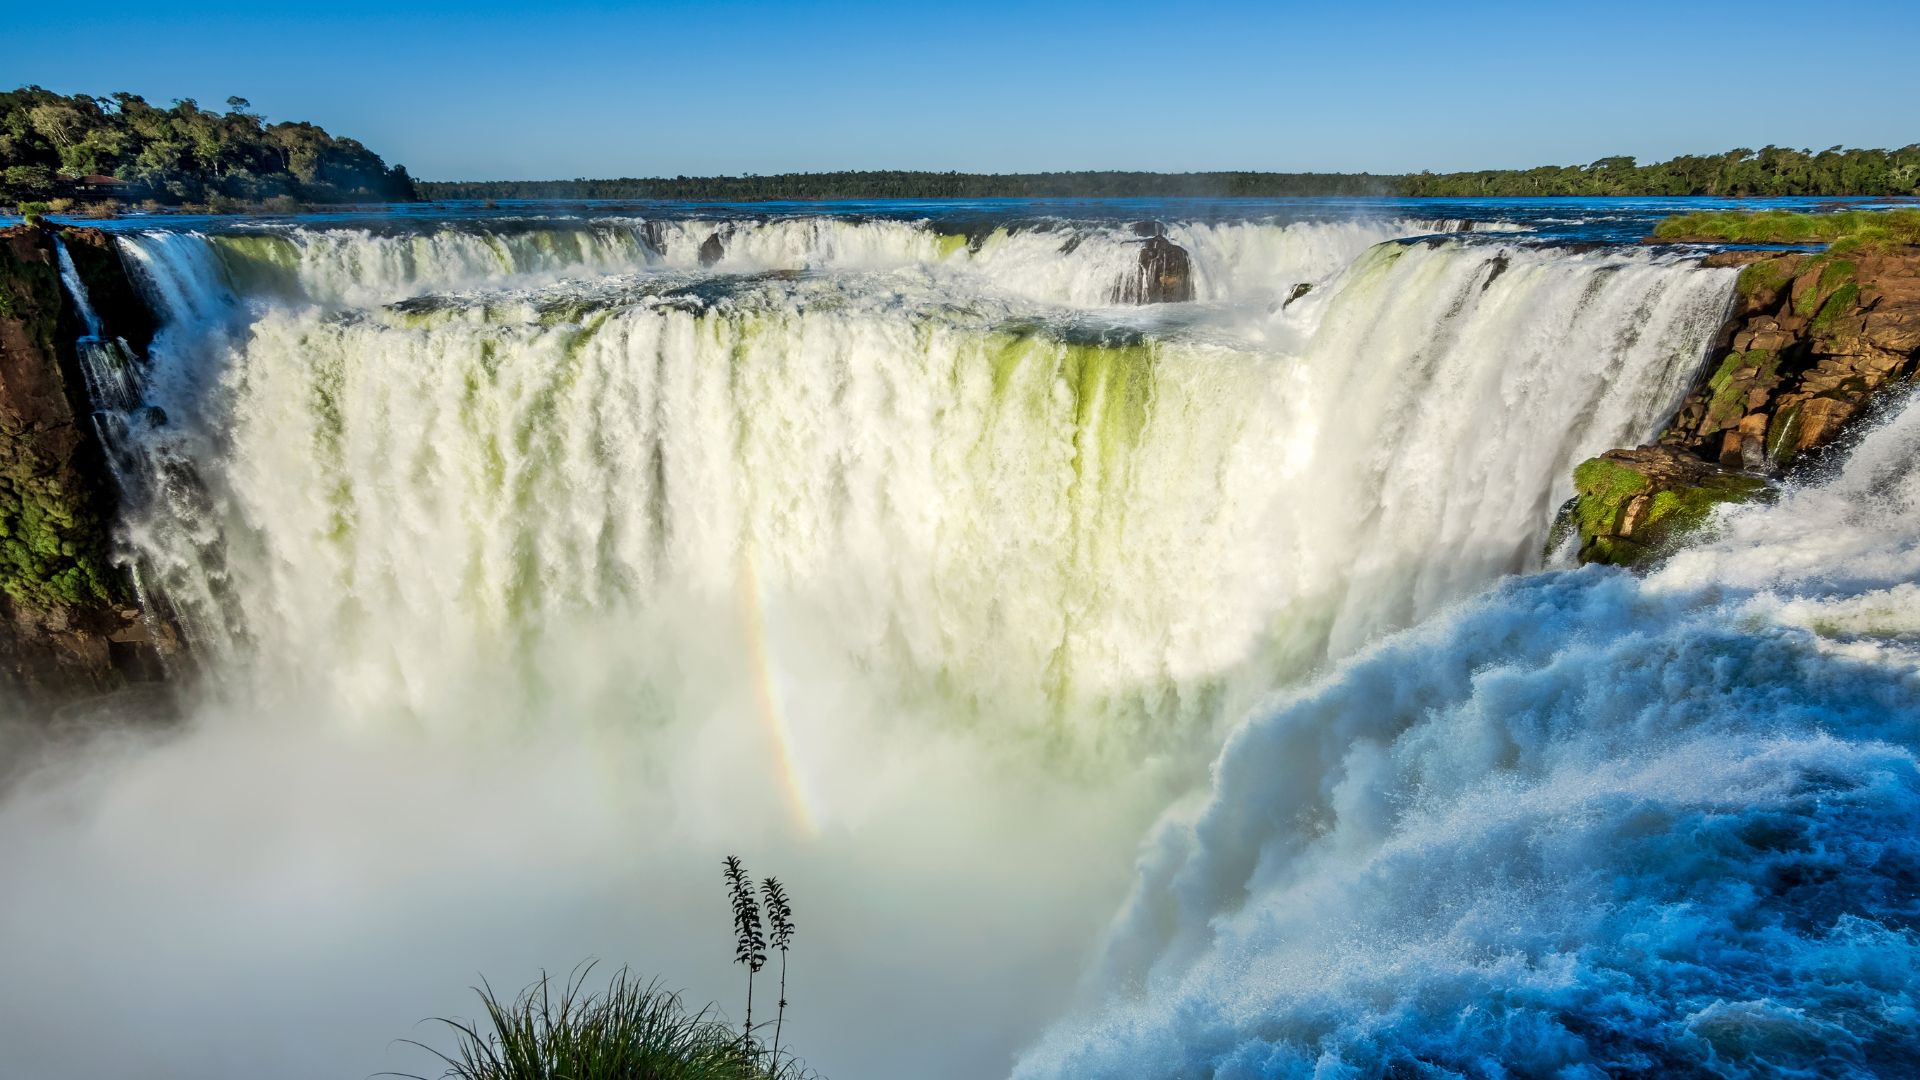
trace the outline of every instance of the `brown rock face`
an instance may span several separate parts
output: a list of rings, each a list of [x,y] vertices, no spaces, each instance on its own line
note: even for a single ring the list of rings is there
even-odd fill
[[[1184,302],[1194,299],[1189,253],[1165,237],[1165,227],[1157,222],[1141,222],[1132,225],[1132,232],[1146,238],[1142,244],[1137,272],[1124,277],[1116,287],[1113,298],[1116,303],[1141,304]]]
[[[1785,467],[1804,454],[1830,444],[1877,390],[1911,376],[1920,357],[1920,248],[1898,247],[1872,251],[1768,256],[1742,252],[1709,257],[1707,265],[1743,265],[1738,298],[1705,382],[1691,395],[1661,441],[1730,467],[1761,471]]]
[[[1714,504],[1760,497],[1768,476],[1833,443],[1864,410],[1873,394],[1913,375],[1920,362],[1920,247],[1791,254],[1732,252],[1711,256],[1706,265],[1743,266],[1736,302],[1706,373],[1655,447],[1610,451],[1575,470],[1576,495],[1555,527],[1558,539],[1578,531],[1580,560],[1632,565],[1667,550],[1680,535],[1705,520]]]
[[[0,697],[26,702],[30,709],[46,708],[157,678],[160,651],[123,575],[109,558],[109,529],[118,497],[95,434],[74,344],[83,328],[59,281],[54,233],[42,228],[22,226],[0,230]],[[126,279],[110,240],[94,230],[64,231],[77,270],[102,282],[101,299],[125,326],[107,323],[108,332],[143,341],[152,335],[152,319]]]

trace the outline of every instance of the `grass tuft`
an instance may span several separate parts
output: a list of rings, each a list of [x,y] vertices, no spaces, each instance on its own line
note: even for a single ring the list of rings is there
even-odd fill
[[[409,1040],[440,1059],[445,1067],[441,1080],[807,1080],[812,1075],[790,1056],[784,1066],[775,1065],[757,1045],[744,1044],[740,1035],[709,1008],[689,1012],[681,996],[653,981],[641,984],[624,968],[614,974],[605,992],[588,992],[584,985],[593,965],[587,963],[561,983],[545,975],[510,1001],[501,998],[487,983],[476,989],[484,1008],[484,1019],[474,1021],[439,1019],[456,1034],[456,1047],[449,1053]]]

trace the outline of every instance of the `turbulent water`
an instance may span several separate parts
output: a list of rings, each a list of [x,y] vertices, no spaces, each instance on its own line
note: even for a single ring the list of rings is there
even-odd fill
[[[1865,439],[1834,479],[1789,492],[1777,505],[1726,511],[1718,538],[1682,553],[1647,579],[1599,569],[1514,579],[1451,615],[1383,643],[1249,720],[1226,745],[1206,805],[1160,825],[1095,982],[1101,994],[1124,987],[1090,1018],[1060,1027],[1016,1069],[1016,1076],[1908,1076],[1920,1058],[1915,994],[1920,984],[1920,590],[1920,407],[1909,406]]]
[[[1911,1019],[1912,723],[1900,522],[1905,427],[1878,434],[1841,479],[1729,520],[1727,537],[1645,581],[1602,571],[1534,573],[1575,462],[1656,432],[1690,385],[1730,300],[1734,274],[1650,250],[1554,248],[1501,223],[1385,218],[1169,221],[1166,235],[1192,255],[1193,302],[1126,306],[1143,241],[1130,227],[1068,219],[974,224],[819,216],[458,222],[404,229],[321,226],[122,233],[121,252],[165,319],[142,384],[101,410],[130,505],[119,549],[141,585],[176,613],[201,671],[187,732],[154,746],[109,743],[49,768],[0,803],[0,859],[24,872],[0,924],[0,947],[49,989],[0,1033],[44,1077],[156,1068],[164,1074],[327,1076],[420,1064],[381,1053],[418,1016],[453,1011],[474,968],[506,984],[593,952],[724,996],[725,924],[706,897],[720,853],[742,849],[814,903],[792,1030],[816,1065],[838,1077],[996,1074],[1062,1010],[1126,884],[1137,838],[1171,801],[1074,1014],[1019,1059],[1019,1076],[1433,1075],[1726,1068],[1817,1052],[1870,1069]],[[139,1059],[46,1035],[116,965],[106,1009],[147,1010]],[[231,1059],[164,1032],[190,1015],[233,1008],[242,1020]],[[235,989],[267,979],[303,987],[245,999]],[[1184,799],[1216,754],[1212,794]],[[326,1053],[293,1036],[329,1022]],[[1851,532],[1811,528],[1844,505]]]

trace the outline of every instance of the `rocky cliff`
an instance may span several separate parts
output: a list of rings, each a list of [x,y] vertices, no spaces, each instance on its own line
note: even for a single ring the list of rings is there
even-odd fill
[[[1763,496],[1772,483],[1814,463],[1883,390],[1911,378],[1920,359],[1920,246],[1866,246],[1841,243],[1819,254],[1724,253],[1707,258],[1707,265],[1743,266],[1732,310],[1704,375],[1656,445],[1608,452],[1575,470],[1576,497],[1566,508],[1557,536],[1578,530],[1580,560],[1632,565],[1659,553],[1719,503]]]
[[[159,680],[175,640],[169,632],[151,630],[125,572],[111,557],[111,527],[119,500],[94,428],[76,343],[87,329],[61,282],[56,245],[62,236],[106,330],[142,350],[153,332],[153,320],[128,278],[110,238],[94,230],[18,226],[0,230],[0,695],[41,710]]]

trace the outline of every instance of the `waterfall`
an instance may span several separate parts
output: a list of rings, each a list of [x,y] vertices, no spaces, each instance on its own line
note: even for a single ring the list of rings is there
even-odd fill
[[[1270,686],[1537,561],[1573,463],[1603,448],[1646,438],[1682,395],[1726,304],[1732,275],[1631,252],[1578,254],[1448,241],[1378,243],[1378,225],[1174,226],[1219,298],[1304,278],[1323,287],[1281,312],[1261,298],[1189,325],[1105,308],[1105,293],[1026,270],[1024,290],[1054,298],[1043,306],[946,264],[938,235],[919,225],[816,220],[732,227],[727,259],[762,269],[820,265],[834,272],[690,278],[680,260],[707,226],[385,238],[354,232],[237,238],[145,233],[125,240],[156,301],[174,315],[156,347],[155,403],[176,420],[152,445],[209,484],[209,505],[158,509],[131,530],[200,644],[300,695],[337,696],[352,716],[471,714],[470,694],[525,712],[553,686],[524,668],[583,618],[666,628],[732,608],[748,567],[758,590],[821,619],[822,642],[902,700],[936,696],[973,723],[1087,750],[1198,744]],[[1057,231],[993,232],[965,257],[1003,269],[1051,260],[1071,282],[1105,282],[1134,252],[1115,230],[1095,230],[1064,254]],[[512,289],[472,290],[489,259]]]
[[[121,414],[136,406],[140,399],[139,378],[125,344],[106,337],[99,318],[92,306],[83,282],[64,243],[56,240],[56,252],[62,284],[73,302],[84,331],[76,344],[89,397],[95,409]]]
[[[1597,567],[1511,579],[1449,615],[1382,642],[1255,715],[1226,741],[1205,803],[1168,816],[1148,839],[1137,883],[1088,985],[1095,1004],[1028,1052],[1015,1077],[1481,1075],[1491,1064],[1513,1075],[1887,1076],[1907,1072],[1920,1049],[1911,1020],[1920,961],[1920,913],[1911,884],[1920,877],[1920,686],[1913,674],[1920,619],[1920,405],[1908,404],[1863,439],[1834,478],[1788,491],[1778,503],[1721,510],[1714,534],[1645,578]]]

